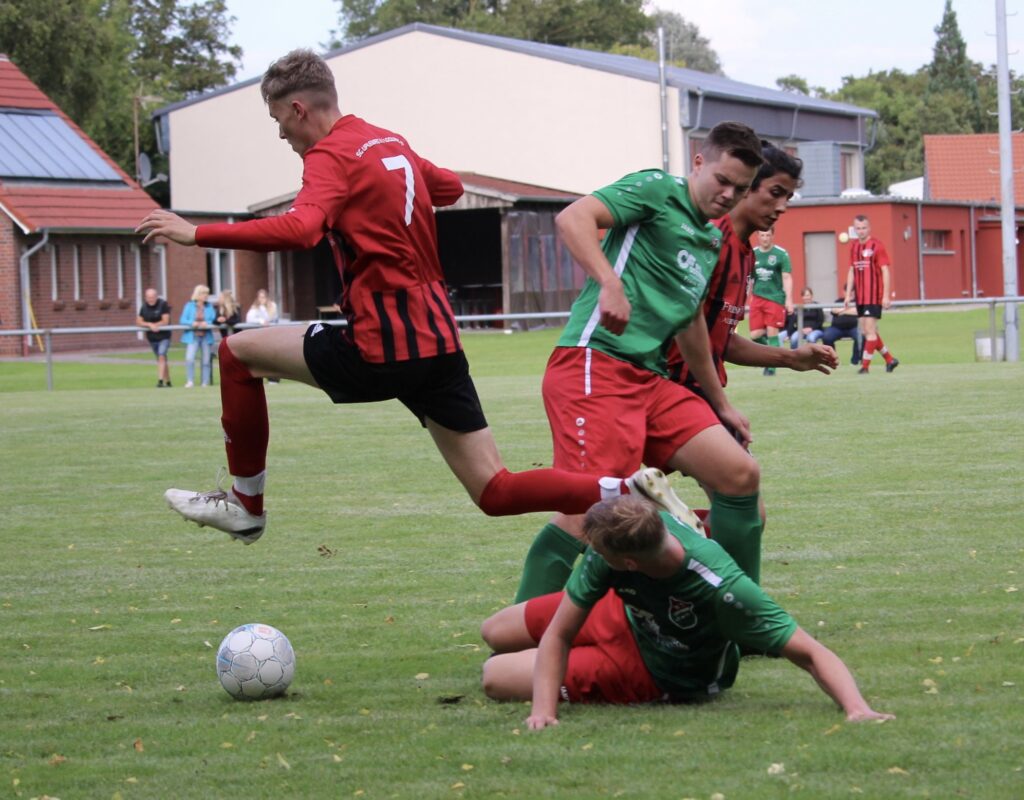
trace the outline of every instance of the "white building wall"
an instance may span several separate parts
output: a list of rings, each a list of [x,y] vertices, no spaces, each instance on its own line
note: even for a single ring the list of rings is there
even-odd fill
[[[405,136],[418,153],[441,166],[585,194],[634,170],[662,165],[659,91],[657,84],[414,30],[329,59],[337,80],[341,109]],[[278,137],[255,84],[172,111],[170,115],[172,203],[175,208],[192,211],[240,212],[251,205],[298,190],[302,163]],[[683,172],[677,90],[669,88],[670,172]]]

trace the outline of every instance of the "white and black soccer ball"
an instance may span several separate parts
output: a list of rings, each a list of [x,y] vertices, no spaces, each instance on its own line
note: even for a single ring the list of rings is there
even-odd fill
[[[286,691],[294,676],[295,660],[293,649],[287,637],[279,630],[271,626],[258,623],[249,623],[233,629],[221,642],[217,655],[217,673],[222,686],[233,698],[247,700],[263,699],[280,696]]]

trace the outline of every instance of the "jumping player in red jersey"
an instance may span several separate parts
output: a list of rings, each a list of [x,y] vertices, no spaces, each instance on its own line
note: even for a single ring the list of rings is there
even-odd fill
[[[296,50],[273,63],[263,77],[261,92],[281,136],[304,161],[302,187],[290,210],[281,216],[232,224],[194,225],[165,209],[152,212],[137,226],[147,243],[159,235],[179,244],[264,251],[306,249],[327,238],[343,283],[341,307],[348,326],[311,325],[304,334],[286,325],[247,330],[222,341],[219,351],[223,429],[232,484],[230,491],[199,492],[171,489],[164,495],[170,506],[189,520],[221,530],[249,545],[262,535],[266,522],[263,503],[269,424],[262,378],[290,379],[323,389],[336,404],[399,399],[417,416],[472,499],[486,514],[497,515],[546,510],[580,513],[605,496],[615,496],[632,488],[672,494],[660,473],[649,469],[629,480],[553,470],[508,473],[485,420],[462,348],[438,257],[433,206],[452,205],[464,191],[458,176],[418,156],[401,136],[340,112],[333,75],[324,60],[309,50]]]
[[[854,228],[857,239],[850,246],[850,267],[846,283],[844,307],[848,309],[855,291],[857,313],[862,322],[864,338],[862,365],[857,374],[867,374],[875,352],[881,353],[886,363],[886,372],[892,372],[901,363],[888,350],[878,332],[878,321],[882,315],[882,310],[891,307],[891,291],[890,261],[883,244],[876,238],[872,237],[869,219],[864,215],[857,215],[854,220]]]

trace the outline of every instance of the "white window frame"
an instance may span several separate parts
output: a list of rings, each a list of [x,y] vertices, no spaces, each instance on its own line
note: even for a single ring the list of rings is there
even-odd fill
[[[57,244],[50,244],[48,248],[50,255],[51,298],[56,303],[59,299],[59,253]]]
[[[80,253],[81,247],[77,244],[73,244],[73,300],[77,302],[81,300],[81,273],[80,275],[81,263]]]
[[[125,299],[125,284],[124,261],[124,246],[119,243],[116,247],[116,256],[117,296],[119,300]]]
[[[100,301],[105,300],[105,287],[104,264],[104,254],[102,245],[96,245],[96,252],[97,276],[97,296]]]

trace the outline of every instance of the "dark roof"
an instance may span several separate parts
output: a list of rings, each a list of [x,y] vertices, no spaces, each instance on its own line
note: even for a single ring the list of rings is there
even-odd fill
[[[423,32],[599,70],[656,83],[659,79],[658,63],[635,57],[540,43],[419,23],[413,23],[323,54],[328,59],[412,32]],[[668,84],[694,93],[782,107],[859,117],[877,117],[877,113],[870,109],[740,82],[721,76],[668,65],[665,77]],[[194,98],[165,106],[154,112],[153,117],[160,117],[176,109],[259,82],[261,78],[253,78]]]
[[[133,229],[142,216],[159,206],[44,93],[5,56],[0,55],[0,146],[4,151],[0,158],[0,211],[6,214],[27,234],[43,229],[113,231],[123,232]]]

